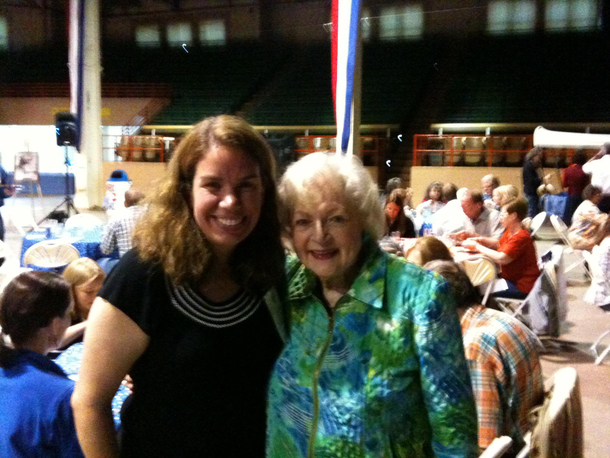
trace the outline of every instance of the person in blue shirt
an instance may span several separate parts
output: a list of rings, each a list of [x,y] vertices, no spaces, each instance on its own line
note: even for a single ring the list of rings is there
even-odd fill
[[[0,164],[0,207],[4,206],[4,199],[11,197],[14,193],[14,187],[10,185],[9,177],[7,173],[4,168]],[[0,213],[0,240],[4,241],[5,233],[5,229],[3,219]]]
[[[75,383],[67,377],[60,367],[45,355],[56,348],[70,323],[70,316],[73,306],[70,285],[59,274],[39,271],[28,271],[19,275],[8,284],[0,300],[0,324],[2,331],[0,338],[0,418],[0,456],[15,458],[71,458],[83,456],[76,434],[70,401]]]

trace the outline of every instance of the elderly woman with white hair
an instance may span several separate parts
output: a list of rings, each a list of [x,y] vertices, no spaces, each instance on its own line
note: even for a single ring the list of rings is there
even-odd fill
[[[462,342],[459,322],[446,285],[441,278],[379,249],[377,240],[383,230],[383,215],[379,206],[376,187],[359,160],[314,152],[288,168],[280,184],[280,217],[285,236],[298,256],[288,260],[288,299],[291,312],[291,336],[275,366],[269,389],[267,457],[302,457],[477,457],[476,412]]]

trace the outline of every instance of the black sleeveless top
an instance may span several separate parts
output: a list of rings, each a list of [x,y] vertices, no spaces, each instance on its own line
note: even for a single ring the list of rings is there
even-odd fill
[[[263,299],[243,291],[224,303],[211,303],[191,288],[173,286],[160,268],[141,261],[133,250],[124,256],[112,272],[100,293],[101,297],[124,312],[151,338],[148,348],[136,362],[130,373],[134,381],[134,392],[131,402],[124,411],[121,439],[121,457],[263,457],[265,451],[266,399],[268,379],[283,345]]]

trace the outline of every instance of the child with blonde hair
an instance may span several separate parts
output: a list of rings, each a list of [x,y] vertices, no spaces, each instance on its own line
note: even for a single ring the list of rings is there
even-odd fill
[[[71,325],[66,331],[61,343],[61,348],[64,348],[82,339],[87,324],[87,320],[92,304],[101,288],[106,276],[104,272],[96,262],[89,258],[85,257],[81,257],[71,262],[66,268],[63,273],[63,277],[71,286],[72,295],[74,300],[74,306],[71,318]]]

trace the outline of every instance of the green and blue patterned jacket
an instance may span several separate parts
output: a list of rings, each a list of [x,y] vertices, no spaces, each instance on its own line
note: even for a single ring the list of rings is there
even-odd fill
[[[270,381],[267,456],[273,458],[312,457],[323,458],[440,457],[474,457],[478,456],[476,411],[463,346],[459,320],[452,301],[448,296],[448,285],[438,276],[381,251],[369,243],[367,260],[348,293],[342,297],[330,315],[315,294],[317,288],[315,276],[295,259],[289,260],[289,271],[296,271],[288,283],[288,299],[291,310],[291,334]]]

